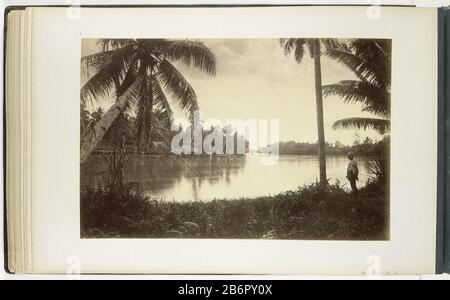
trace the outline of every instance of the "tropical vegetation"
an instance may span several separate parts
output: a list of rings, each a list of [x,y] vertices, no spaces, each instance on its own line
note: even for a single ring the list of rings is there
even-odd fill
[[[379,187],[375,182],[367,184],[359,193],[360,201],[352,201],[340,183],[331,185],[326,189],[321,188],[320,183],[315,183],[273,196],[267,196],[255,198],[227,199],[214,199],[208,202],[178,202],[154,200],[125,187],[117,189],[117,183],[112,182],[100,190],[88,189],[81,191],[81,227],[82,237],[89,238],[210,238],[259,239],[297,239],[358,240],[389,240],[389,209],[387,192]]]
[[[326,51],[326,55],[334,59],[349,68],[356,76],[357,80],[343,80],[337,83],[322,86],[324,96],[338,96],[347,103],[360,103],[363,111],[371,113],[375,117],[367,118],[360,118],[356,117],[343,119],[335,121],[333,125],[334,129],[343,128],[351,128],[364,129],[371,128],[383,134],[390,130],[391,71],[391,43],[389,40],[355,39],[345,43],[336,41],[330,44]]]
[[[137,130],[136,136],[139,147],[147,147],[150,143],[151,131],[156,122],[155,115],[160,115],[159,120],[170,124],[172,117],[172,110],[169,99],[174,100],[190,117],[198,108],[197,97],[193,88],[179,70],[174,66],[174,62],[182,63],[196,68],[210,75],[214,75],[216,71],[216,59],[212,51],[201,42],[185,40],[149,39],[101,39],[99,42],[101,46],[101,52],[82,57],[82,63],[87,72],[94,70],[93,74],[81,89],[81,103],[85,105],[87,101],[98,101],[103,97],[114,96],[116,100],[100,120],[93,126],[89,126],[83,133],[81,144],[81,163],[83,163],[101,140],[117,118],[126,111],[135,113]]]
[[[377,154],[380,151],[384,151],[385,143],[386,143],[385,139],[375,141],[368,137],[362,140],[355,140],[352,145],[345,145],[338,141],[334,143],[325,142],[325,151],[326,155],[346,155],[350,152],[357,153],[359,157],[363,158],[368,156]],[[318,151],[317,150],[318,148],[317,143],[300,142],[293,141],[289,141],[285,142],[279,142],[279,155],[317,155]]]
[[[279,40],[285,55],[293,55],[297,63],[301,64],[307,52],[314,62],[314,70],[318,139],[317,143],[304,143],[289,141],[279,143],[280,155],[318,155],[320,175],[318,182],[272,196],[234,199],[213,199],[207,202],[179,202],[162,200],[147,196],[127,182],[124,176],[125,152],[116,150],[133,144],[141,150],[150,151],[155,141],[170,141],[176,132],[168,130],[173,121],[173,104],[177,105],[193,120],[193,114],[199,107],[194,89],[176,66],[182,64],[196,68],[212,76],[216,71],[216,58],[211,50],[200,41],[153,39],[103,39],[99,41],[101,52],[81,58],[85,71],[92,74],[81,89],[80,124],[81,136],[81,163],[83,164],[94,150],[103,146],[113,145],[113,152],[103,156],[105,168],[102,178],[103,183],[96,188],[81,186],[81,237],[221,238],[385,240],[389,238],[389,187],[390,67],[391,46],[388,41],[358,39],[347,41],[324,39],[294,39]],[[338,141],[331,143],[325,142],[323,112],[323,97],[335,96],[347,103],[360,103],[363,111],[374,115],[368,118],[348,118],[334,121],[333,129],[374,129],[384,136],[380,141],[355,139],[354,145],[344,145]],[[350,151],[367,158],[368,170],[372,176],[360,190],[357,202],[348,196],[344,183],[329,184],[326,175],[325,155],[344,154]],[[356,79],[339,81],[333,84],[322,85],[321,58],[324,54],[353,71]],[[99,102],[106,98],[115,100],[106,112],[100,107],[90,113],[85,105]],[[202,139],[217,128],[202,128]],[[224,141],[227,134],[225,128],[220,128]],[[243,138],[234,133],[234,141]],[[180,128],[180,132],[188,128]]]

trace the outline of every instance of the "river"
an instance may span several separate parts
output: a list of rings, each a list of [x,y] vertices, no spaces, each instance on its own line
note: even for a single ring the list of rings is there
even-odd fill
[[[164,157],[129,155],[125,157],[124,172],[126,182],[134,182],[144,194],[155,200],[182,201],[209,201],[213,199],[234,199],[244,197],[254,197],[266,195],[273,195],[286,191],[295,189],[299,186],[315,182],[319,176],[319,162],[317,156],[297,155],[291,155],[279,156],[277,160],[270,164],[262,160],[262,156],[256,155],[217,157]],[[83,167],[81,173],[81,186],[97,187],[102,184],[105,169],[104,158],[100,155],[92,155]],[[345,156],[327,156],[327,176],[332,184],[339,180],[341,184],[345,184],[344,188],[349,190],[349,184],[345,177],[348,160]],[[369,177],[364,159],[357,159],[360,171],[358,186],[363,185]]]

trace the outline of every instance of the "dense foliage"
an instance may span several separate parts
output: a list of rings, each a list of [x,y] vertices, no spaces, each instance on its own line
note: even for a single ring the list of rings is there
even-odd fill
[[[337,141],[334,143],[325,143],[325,151],[327,155],[345,155],[349,152],[353,152],[358,156],[368,156],[377,154],[385,150],[385,146],[387,142],[387,137],[379,141],[374,141],[370,138],[366,138],[362,141],[358,138],[354,140],[353,145],[345,145]],[[316,155],[318,150],[317,143],[298,142],[292,141],[285,142],[279,142],[279,153],[282,155]]]
[[[301,187],[294,191],[285,192],[275,196],[269,196],[252,199],[245,198],[234,200],[213,200],[209,202],[179,202],[155,201],[127,187],[121,192],[106,187],[96,190],[88,189],[81,191],[81,234],[82,238],[105,237],[154,238],[234,238],[273,239],[323,239],[384,240],[389,238],[389,209],[388,190],[377,181],[370,181],[360,192],[359,202],[355,202],[339,183],[323,188],[317,183]]]

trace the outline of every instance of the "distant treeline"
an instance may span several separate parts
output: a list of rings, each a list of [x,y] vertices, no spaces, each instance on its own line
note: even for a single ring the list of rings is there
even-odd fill
[[[122,113],[117,118],[112,125],[107,131],[102,140],[98,145],[96,149],[106,149],[134,145],[136,149],[145,150],[146,153],[167,154],[171,152],[171,142],[174,136],[182,132],[193,131],[189,125],[187,128],[181,128],[177,131],[171,131],[169,124],[155,115],[154,121],[154,125],[151,129],[148,139],[141,139],[140,146],[138,137],[137,122],[135,117]],[[387,137],[380,141],[375,141],[367,137],[363,140],[357,135],[355,135],[353,145],[345,145],[338,141],[333,142],[335,143],[326,142],[325,149],[326,155],[341,155],[349,152],[353,152],[357,155],[373,155],[385,151],[388,139]],[[233,153],[237,153],[237,147],[242,141],[245,145],[245,153],[249,153],[249,142],[244,135],[239,134],[227,127],[223,128],[217,127],[211,127],[209,128],[201,128],[201,136],[202,144],[206,137],[214,131],[222,133],[223,152],[227,154],[227,145],[226,141],[230,134],[234,142],[234,149]],[[292,141],[279,142],[279,155],[318,155],[318,147],[317,143],[313,143]],[[92,126],[102,118],[104,111],[100,108],[90,113],[81,106],[81,127],[82,135],[85,128]],[[264,152],[264,148],[260,148],[259,152]],[[194,145],[192,145],[192,151],[194,151]],[[193,133],[188,133],[188,137]]]
[[[346,154],[349,152],[353,152],[357,155],[373,155],[385,151],[387,140],[374,141],[368,137],[362,141],[356,139],[352,146],[344,145],[338,141],[334,143],[330,143],[326,142],[325,151],[327,155],[341,155]],[[318,151],[318,147],[317,143],[313,143],[290,141],[285,142],[279,142],[279,151],[280,155],[317,155]]]

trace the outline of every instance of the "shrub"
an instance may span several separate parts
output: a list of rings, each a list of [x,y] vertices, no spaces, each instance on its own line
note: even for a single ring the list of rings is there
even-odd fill
[[[338,182],[325,188],[318,183],[303,186],[294,191],[289,191],[273,196],[265,196],[252,199],[245,198],[233,200],[213,200],[209,202],[178,202],[150,200],[141,193],[132,191],[122,182],[113,181],[123,177],[118,176],[120,160],[110,158],[108,176],[115,176],[98,189],[86,189],[81,192],[81,237],[175,238],[248,238],[279,239],[384,239],[388,236],[389,206],[383,186],[377,181],[370,181],[360,192],[360,199],[356,203]]]
[[[371,175],[367,184],[368,185],[373,185],[373,184],[381,186],[389,184],[389,178],[390,170],[389,166],[390,162],[389,160],[390,154],[390,140],[387,135],[383,140],[378,143],[372,154],[368,156],[366,160],[368,173]]]

